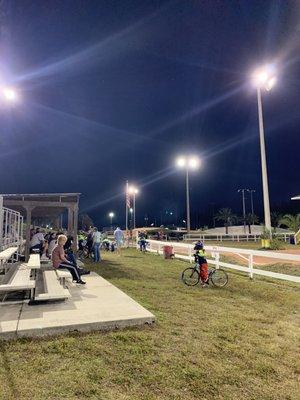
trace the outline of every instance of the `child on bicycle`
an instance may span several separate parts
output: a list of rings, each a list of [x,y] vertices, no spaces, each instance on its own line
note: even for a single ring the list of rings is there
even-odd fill
[[[201,280],[204,285],[209,284],[208,277],[208,264],[206,258],[206,253],[202,241],[197,241],[194,247],[195,252],[196,251],[194,255],[195,259],[195,262],[199,264],[200,270],[200,276]]]

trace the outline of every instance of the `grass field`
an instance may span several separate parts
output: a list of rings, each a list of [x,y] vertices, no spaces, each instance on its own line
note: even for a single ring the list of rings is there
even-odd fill
[[[228,286],[222,289],[185,288],[179,279],[180,272],[187,264],[178,260],[166,261],[156,255],[142,254],[132,249],[126,251],[120,259],[114,254],[104,254],[104,261],[99,265],[92,265],[93,269],[131,296],[156,315],[157,323],[150,327],[103,333],[78,334],[35,340],[24,339],[10,342],[0,342],[0,400],[69,400],[73,399],[114,400],[190,399],[255,400],[300,400],[299,376],[300,372],[299,352],[300,348],[299,287],[288,283],[263,280],[250,281],[244,276],[230,273]]]

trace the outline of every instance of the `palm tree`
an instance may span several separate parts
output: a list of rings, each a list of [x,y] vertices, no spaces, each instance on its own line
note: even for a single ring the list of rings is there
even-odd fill
[[[246,223],[248,226],[249,234],[253,233],[251,231],[251,225],[255,225],[254,224],[259,222],[259,219],[257,215],[251,213],[247,213],[249,214],[246,214],[245,219]]]
[[[276,212],[271,212],[271,223],[274,228],[274,232],[276,232],[276,228],[279,227],[280,221],[283,218],[282,214],[279,213],[275,211]]]
[[[300,227],[300,214],[293,215],[289,214],[286,214],[281,218],[279,222],[279,226],[285,226],[289,229],[296,233],[297,232],[299,231]]]
[[[233,214],[231,209],[229,208],[221,208],[216,215],[216,219],[219,221],[222,221],[224,224],[226,234],[228,234],[228,227],[233,224],[236,220],[237,216]]]

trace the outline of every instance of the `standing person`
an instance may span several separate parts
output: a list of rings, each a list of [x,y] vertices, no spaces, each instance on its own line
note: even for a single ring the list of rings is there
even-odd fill
[[[200,275],[202,283],[202,286],[205,287],[209,284],[208,275],[208,266],[206,258],[206,253],[202,242],[201,241],[197,241],[194,247],[194,251],[195,249],[196,251],[195,255],[194,253],[195,261],[199,264],[200,268]]]
[[[95,226],[94,230],[93,237],[93,242],[94,258],[94,262],[98,262],[101,261],[100,254],[101,235],[101,234]]]
[[[120,255],[121,249],[121,247],[123,243],[124,239],[124,235],[122,230],[121,230],[118,226],[114,232],[114,236],[116,244],[117,251],[118,255]]]
[[[93,248],[93,230],[91,227],[90,230],[88,232],[86,245],[88,249],[88,256],[90,256],[92,252]]]
[[[83,281],[80,276],[80,272],[75,264],[72,264],[66,257],[64,250],[64,246],[67,241],[67,237],[64,235],[59,235],[57,241],[57,246],[53,249],[52,254],[52,259],[53,267],[56,269],[64,268],[69,270],[72,275],[73,279],[74,280],[79,284],[83,284],[87,283]]]

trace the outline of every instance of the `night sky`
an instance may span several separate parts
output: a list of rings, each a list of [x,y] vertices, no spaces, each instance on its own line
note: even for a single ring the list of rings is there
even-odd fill
[[[202,159],[202,168],[191,175],[191,207],[195,225],[206,225],[210,220],[213,208],[228,207],[241,214],[241,200],[238,188],[255,188],[255,212],[262,214],[261,176],[256,94],[250,80],[251,71],[264,62],[274,62],[278,69],[278,83],[271,92],[264,93],[263,98],[271,205],[274,209],[281,203],[289,203],[292,195],[300,194],[299,170],[300,129],[300,89],[299,81],[300,1],[224,1],[211,1],[83,0],[50,1],[9,0],[1,2],[0,76],[3,83],[15,86],[21,95],[15,106],[0,104],[0,171],[1,193],[81,192],[81,211],[89,213],[99,226],[108,225],[108,211],[115,211],[119,224],[124,224],[124,191],[126,179],[140,187],[141,192],[137,199],[137,220],[141,225],[146,214],[151,222],[174,222],[175,214],[182,219],[185,209],[184,174],[174,168],[174,159],[181,153],[198,154]],[[174,211],[174,216],[166,220],[165,211]]]

